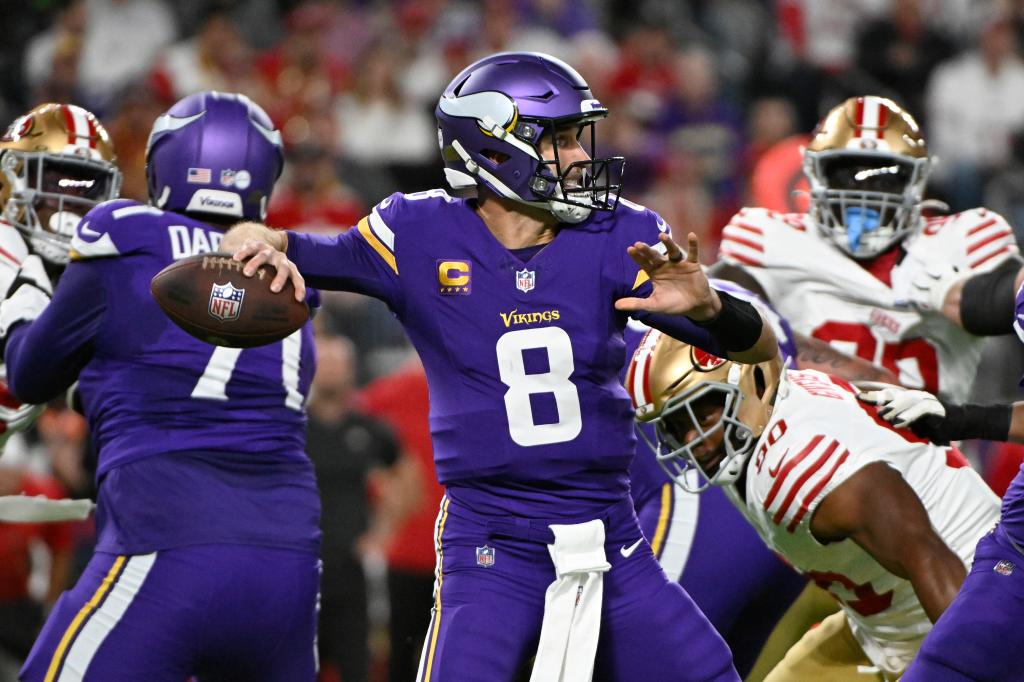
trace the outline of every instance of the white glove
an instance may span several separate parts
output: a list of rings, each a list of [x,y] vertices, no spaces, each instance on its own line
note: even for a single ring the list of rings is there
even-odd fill
[[[866,403],[878,406],[878,414],[898,428],[905,428],[923,417],[930,416],[941,418],[946,416],[946,409],[935,396],[925,391],[910,389],[878,382],[857,382],[858,399]]]
[[[0,305],[0,343],[5,342],[8,331],[15,323],[35,320],[44,310],[52,298],[52,286],[42,261],[38,256],[33,254],[24,260],[7,292],[6,297]]]
[[[923,263],[918,262],[918,267],[914,268],[909,280],[903,291],[904,298],[898,301],[897,304],[908,305],[919,310],[941,311],[950,290],[956,283],[970,275],[970,273],[949,262],[938,261]]]

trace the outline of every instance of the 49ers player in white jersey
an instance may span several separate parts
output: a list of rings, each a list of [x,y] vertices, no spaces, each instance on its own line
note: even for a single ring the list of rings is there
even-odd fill
[[[92,113],[75,105],[48,103],[36,107],[15,119],[0,139],[0,293],[8,291],[20,268],[47,283],[55,281],[68,261],[71,236],[80,218],[95,204],[119,197],[121,180],[113,145],[106,130]],[[44,406],[22,405],[7,389],[0,365],[0,449],[13,432],[29,428]]]
[[[873,96],[851,98],[830,111],[817,128],[804,153],[804,170],[810,182],[810,213],[782,214],[758,208],[743,208],[724,229],[719,263],[710,270],[714,276],[736,281],[768,299],[800,334],[814,337],[893,372],[904,386],[928,389],[962,402],[971,386],[981,352],[979,335],[1010,333],[1014,293],[1024,277],[1011,228],[1001,216],[982,207],[933,219],[922,216],[923,195],[932,164],[924,138],[912,117],[890,100]]]
[[[857,399],[857,391],[845,381],[814,370],[784,370],[781,359],[745,366],[712,355],[653,331],[636,351],[627,378],[638,418],[655,424],[658,443],[650,443],[668,474],[686,487],[691,469],[705,485],[720,485],[768,545],[797,569],[834,596],[842,609],[806,634],[766,678],[767,682],[825,680],[836,682],[873,679],[865,673],[875,668],[875,679],[895,679],[910,664],[927,632],[956,595],[972,561],[976,543],[998,521],[999,501],[956,449],[940,446],[893,427]]]

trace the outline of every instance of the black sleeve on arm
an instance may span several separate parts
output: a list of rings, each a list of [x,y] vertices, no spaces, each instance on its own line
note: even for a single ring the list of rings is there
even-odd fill
[[[755,345],[762,334],[764,321],[757,309],[751,304],[723,291],[715,289],[722,303],[722,308],[714,318],[704,321],[692,321],[699,327],[709,332],[726,351],[733,352],[746,351]]]
[[[1012,404],[978,405],[971,404],[959,405],[950,404],[940,401],[947,412],[945,417],[930,415],[921,418],[911,423],[910,428],[917,436],[928,439],[939,445],[948,445],[952,440],[977,439],[995,441],[1008,441],[1013,409]]]
[[[1014,318],[1015,298],[1014,282],[1023,262],[1017,258],[1011,258],[991,271],[973,276],[965,282],[962,290],[960,304],[960,315],[964,330],[979,336],[989,336],[1013,333],[1012,323]]]
[[[713,335],[685,316],[660,313],[652,313],[644,311],[637,311],[632,314],[633,318],[651,327],[660,331],[677,340],[697,347],[719,357],[726,357],[727,351]]]

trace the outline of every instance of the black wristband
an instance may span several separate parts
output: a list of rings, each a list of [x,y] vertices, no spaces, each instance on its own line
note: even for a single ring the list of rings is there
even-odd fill
[[[960,315],[963,328],[970,333],[981,336],[1008,334],[1013,332],[1012,323],[1014,319],[1015,293],[1014,285],[1016,276],[1021,266],[1021,261],[1013,257],[992,271],[973,276],[963,284],[960,302]]]
[[[958,405],[941,402],[946,412],[946,417],[928,416],[917,420],[911,424],[910,428],[918,437],[926,438],[939,445],[948,445],[951,441],[965,439],[980,439],[994,441],[1006,441],[1009,436],[1013,408],[1011,404],[981,405],[968,404]]]
[[[715,317],[705,321],[699,321],[688,318],[696,325],[707,330],[724,349],[731,352],[740,352],[750,349],[761,336],[763,321],[756,308],[750,303],[735,297],[723,291],[715,289],[723,305]]]

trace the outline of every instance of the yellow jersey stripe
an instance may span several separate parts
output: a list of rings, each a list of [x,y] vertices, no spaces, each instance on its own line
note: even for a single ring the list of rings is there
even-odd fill
[[[672,489],[673,483],[667,483],[663,485],[661,495],[661,504],[659,516],[653,539],[651,543],[652,550],[656,558],[659,557],[667,533],[668,521],[670,516],[672,503]]]
[[[43,682],[53,682],[62,665],[64,657],[70,644],[84,624],[107,594],[116,581],[126,561],[126,556],[121,555],[117,557],[101,584],[90,600],[81,608],[65,632],[55,652]]]
[[[430,682],[436,645],[441,623],[441,590],[443,583],[443,557],[442,538],[448,511],[449,500],[446,496],[444,506],[439,524],[436,542],[436,550],[438,554],[438,566],[437,587],[435,601],[435,622],[431,638],[425,671],[424,682]]]
[[[398,270],[394,254],[390,252],[387,248],[377,237],[370,228],[368,218],[364,217],[359,221],[358,226],[359,232],[369,244],[397,275]]]
[[[634,282],[632,289],[634,290],[649,280],[649,276],[646,271],[641,269],[638,273]]]

